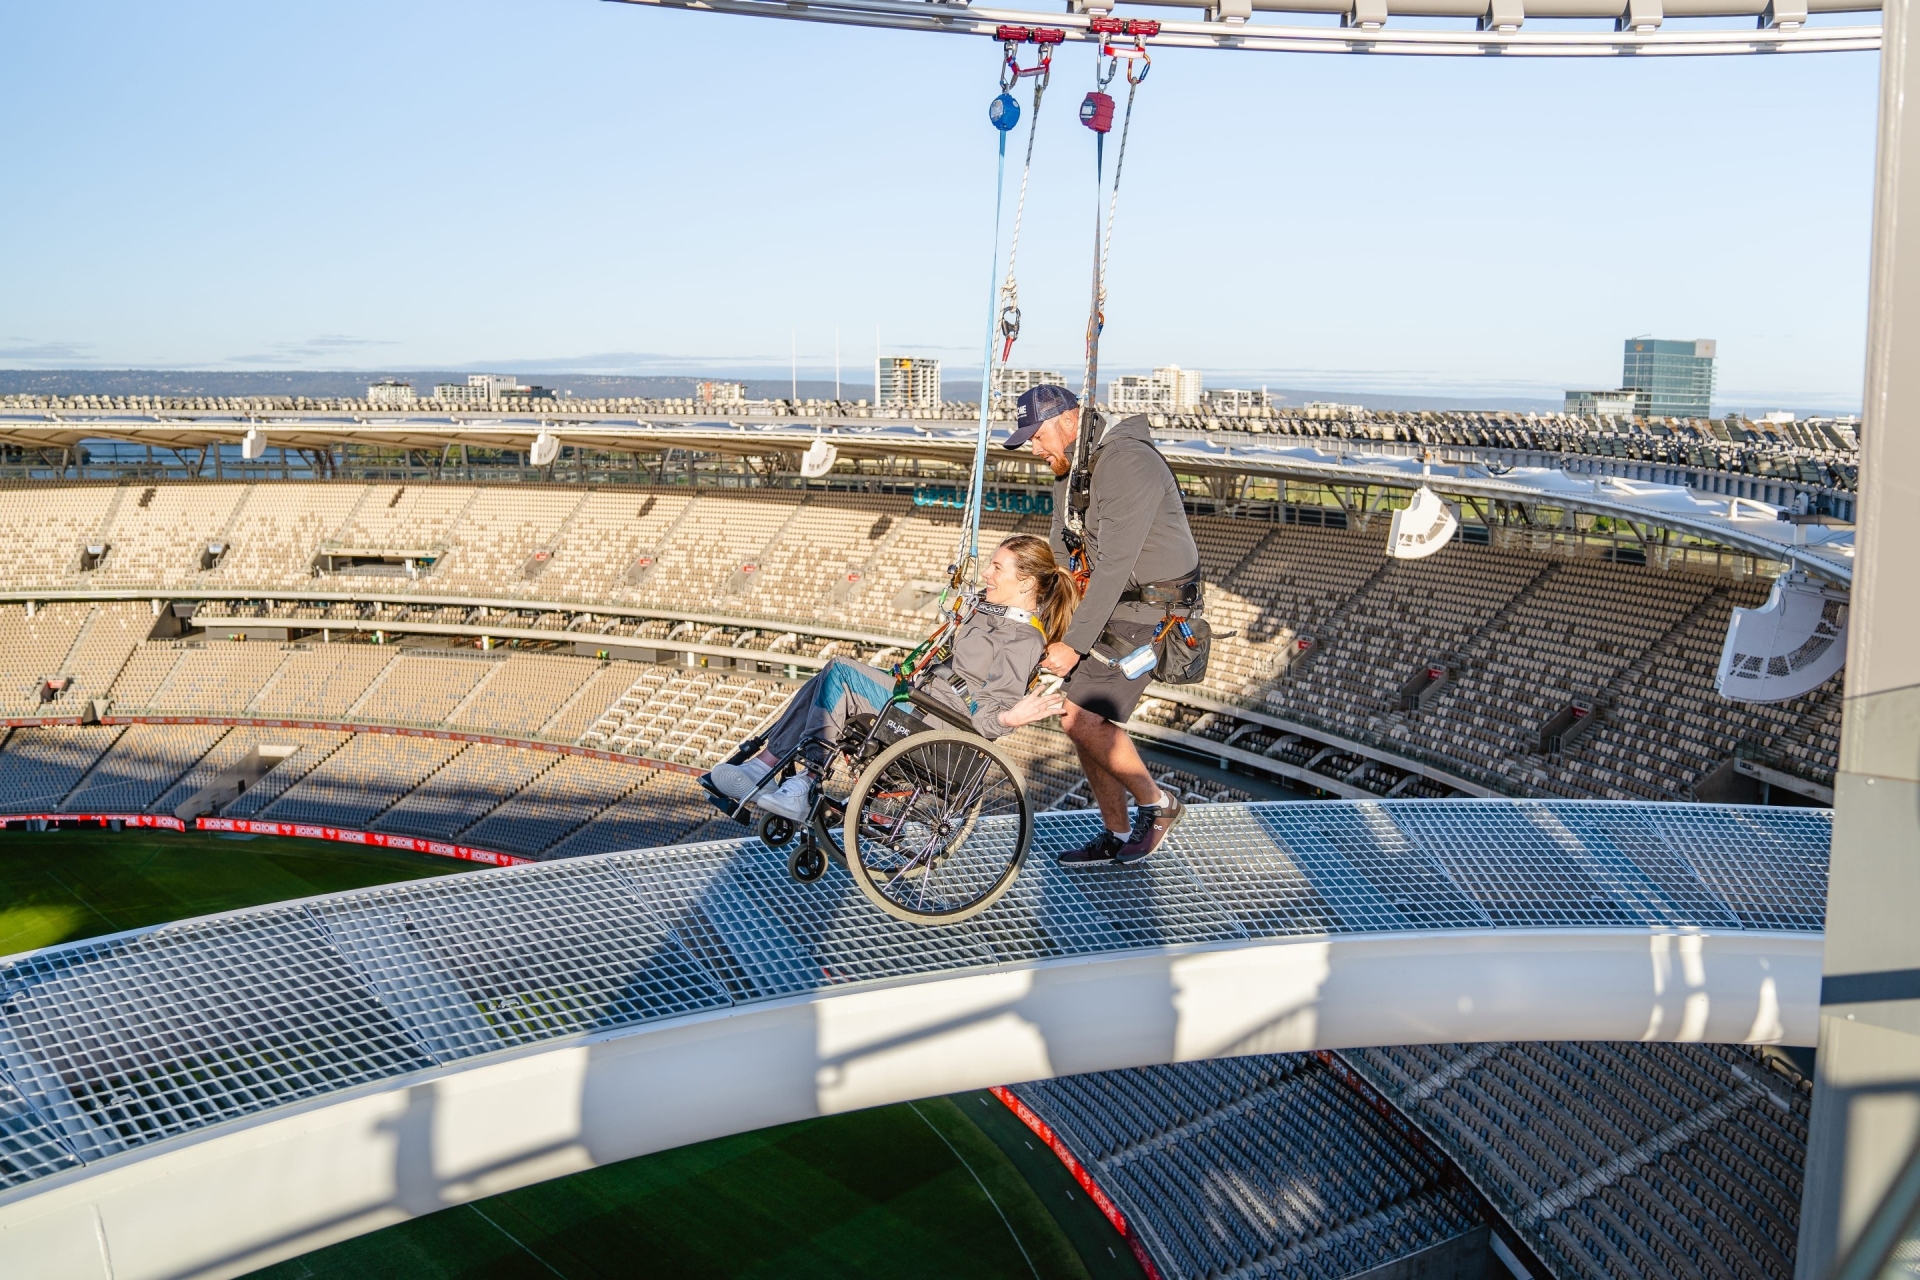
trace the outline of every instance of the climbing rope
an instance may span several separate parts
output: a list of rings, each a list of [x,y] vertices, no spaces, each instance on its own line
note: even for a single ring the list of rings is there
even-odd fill
[[[1029,183],[1040,106],[1050,77],[1053,49],[1066,38],[1059,29],[1004,25],[996,30],[1004,48],[1000,79],[1001,93],[990,103],[988,116],[998,135],[994,237],[986,340],[984,349],[980,413],[968,499],[961,522],[960,541],[950,572],[949,592],[964,590],[976,580],[991,413],[996,329],[1003,340],[1000,358],[1004,363],[1019,332],[1020,316],[1015,275],[1019,235]],[[1000,231],[1002,226],[1007,135],[1019,122],[1021,110],[1011,92],[1021,78],[1034,80],[1033,105],[1029,117],[1027,144],[1005,281],[996,285]],[[1027,68],[1019,64],[1019,46],[1030,41],[1040,48],[1038,62]]]

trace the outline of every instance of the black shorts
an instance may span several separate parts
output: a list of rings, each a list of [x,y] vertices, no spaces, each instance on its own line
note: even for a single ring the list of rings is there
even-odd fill
[[[1066,700],[1079,708],[1117,724],[1124,724],[1131,716],[1153,676],[1151,670],[1136,679],[1128,679],[1119,670],[1091,657],[1083,657],[1070,674],[1062,690]],[[1117,658],[1123,657],[1151,640],[1155,627],[1152,623],[1134,623],[1115,620],[1110,622],[1099,648]]]

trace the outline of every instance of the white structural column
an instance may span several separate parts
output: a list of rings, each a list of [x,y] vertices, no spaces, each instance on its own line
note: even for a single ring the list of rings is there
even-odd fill
[[[1852,613],[1832,848],[1818,1063],[1797,1268],[1800,1280],[1816,1280],[1851,1241],[1879,1200],[1898,1165],[1920,1139],[1920,929],[1914,911],[1920,900],[1920,577],[1913,548],[1920,535],[1920,48],[1913,0],[1887,0],[1883,46],[1863,450]]]

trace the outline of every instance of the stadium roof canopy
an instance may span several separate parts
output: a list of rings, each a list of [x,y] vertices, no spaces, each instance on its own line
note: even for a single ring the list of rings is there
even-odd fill
[[[458,446],[527,452],[543,431],[576,449],[652,453],[664,448],[741,455],[801,452],[821,438],[834,444],[843,458],[926,458],[969,466],[976,428],[961,422],[889,422],[843,418],[721,419],[674,415],[614,416],[585,414],[352,416],[297,413],[88,414],[43,411],[0,415],[0,445],[67,450],[101,438],[170,449],[237,443],[251,430],[275,448],[322,449],[344,444],[444,452]],[[1424,463],[1418,459],[1366,451],[1364,444],[1338,451],[1269,442],[1256,434],[1222,433],[1218,438],[1165,440],[1162,449],[1180,471],[1203,475],[1257,476],[1326,485],[1413,489],[1425,484],[1449,496],[1609,517],[1704,539],[1796,567],[1841,585],[1852,583],[1853,529],[1795,521],[1780,507],[1746,498],[1704,495],[1680,486],[1538,468],[1495,469],[1477,462]]]

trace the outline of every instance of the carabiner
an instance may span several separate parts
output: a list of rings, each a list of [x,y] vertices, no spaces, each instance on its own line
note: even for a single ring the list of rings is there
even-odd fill
[[[1003,350],[1001,360],[1006,360],[1010,354],[1011,348],[1019,336],[1021,325],[1021,308],[1015,303],[1009,302],[1002,306],[999,317],[999,328],[1004,340]]]
[[[1143,43],[1137,43],[1134,53],[1128,56],[1127,79],[1130,86],[1136,87],[1146,79],[1151,69],[1151,59]],[[1135,63],[1137,59],[1138,65],[1138,75],[1135,74]]]
[[[1021,73],[1017,57],[1017,45],[1010,40],[1004,43],[1005,57],[1000,78],[1000,87],[1003,92],[1008,92],[1017,83]]]

